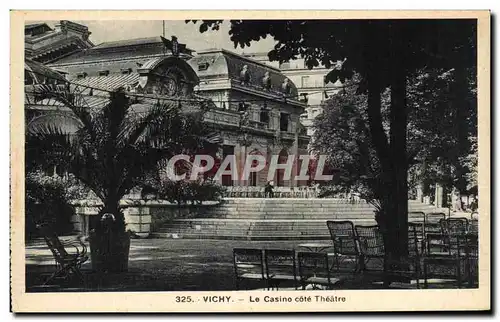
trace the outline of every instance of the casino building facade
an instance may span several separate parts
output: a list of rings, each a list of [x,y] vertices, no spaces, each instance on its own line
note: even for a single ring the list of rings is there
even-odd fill
[[[196,53],[175,40],[170,41],[156,37],[111,42],[89,47],[58,58],[47,64],[52,70],[59,72],[72,83],[88,87],[84,92],[88,106],[99,106],[106,98],[106,92],[122,88],[131,94],[182,100],[186,98],[209,99],[210,107],[205,117],[205,122],[210,125],[222,140],[217,155],[222,158],[230,154],[235,155],[238,166],[242,169],[247,155],[254,154],[263,155],[269,162],[272,155],[279,155],[279,163],[286,163],[289,157],[294,159],[291,178],[298,174],[301,165],[298,158],[302,154],[307,154],[308,137],[299,119],[306,106],[299,98],[296,86],[277,69],[222,49],[209,50]],[[264,186],[267,182],[267,167],[258,173],[252,174],[247,180],[240,178],[235,181],[223,176],[220,182],[225,185],[244,186]],[[305,185],[305,182],[284,179],[284,170],[278,170],[274,177],[274,185],[288,187]],[[32,115],[41,118],[39,107],[38,112]],[[27,82],[36,83],[36,79]]]

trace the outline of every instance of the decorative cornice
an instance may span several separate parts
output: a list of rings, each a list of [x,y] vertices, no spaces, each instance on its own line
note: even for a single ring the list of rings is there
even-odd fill
[[[230,55],[249,63],[253,64],[258,65],[264,68],[278,72],[282,71],[278,68],[265,64],[247,57],[241,55],[231,51],[224,49],[206,49],[208,50],[203,50],[196,53],[200,55],[202,54],[221,53],[226,55]]]
[[[295,107],[306,109],[306,104],[295,99],[291,98],[285,98],[277,92],[266,91],[263,89],[259,89],[247,86],[242,86],[239,82],[235,80],[231,80],[231,88],[235,89],[239,91],[258,96],[266,98],[271,100],[279,102],[286,103]]]

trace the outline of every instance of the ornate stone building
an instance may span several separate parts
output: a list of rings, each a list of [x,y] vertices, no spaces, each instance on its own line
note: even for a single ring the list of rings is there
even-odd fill
[[[52,29],[47,23],[37,23],[25,25],[25,57],[32,59],[32,60],[44,63],[49,63],[58,59],[72,54],[79,51],[93,47],[93,43],[89,39],[90,33],[87,27],[70,21],[62,20]]]
[[[323,105],[326,100],[337,92],[336,88],[342,85],[340,81],[334,84],[330,83],[325,83],[324,78],[331,70],[321,65],[310,70],[305,64],[304,59],[298,59],[286,62],[280,64],[276,61],[270,62],[267,53],[246,53],[244,56],[258,61],[264,64],[272,66],[279,69],[283,74],[296,84],[298,93],[301,99],[306,99],[307,108],[300,118],[302,124],[307,130],[307,135],[312,136],[314,131],[312,126],[315,118],[323,112]]]
[[[198,52],[196,56],[189,60],[189,64],[197,72],[200,82],[196,88],[200,94],[211,99],[218,109],[209,112],[208,121],[216,125],[221,130],[224,141],[223,154],[235,154],[242,169],[246,154],[262,154],[269,161],[271,155],[280,155],[279,163],[285,163],[289,155],[294,157],[292,172],[292,178],[300,169],[300,162],[298,158],[300,154],[307,154],[307,146],[309,139],[299,121],[300,114],[304,112],[305,104],[299,100],[297,89],[294,84],[277,69],[223,49],[216,49]],[[266,184],[268,175],[268,167],[246,180],[240,180],[237,185],[244,186],[259,186]],[[295,186],[303,183],[290,180],[284,180],[282,170],[278,170],[273,180],[276,186]]]

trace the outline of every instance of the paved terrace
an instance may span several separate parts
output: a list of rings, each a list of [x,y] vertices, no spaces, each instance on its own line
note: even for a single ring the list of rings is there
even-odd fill
[[[90,260],[82,266],[82,270],[88,279],[86,287],[80,283],[68,283],[39,287],[54,270],[55,263],[51,253],[43,240],[36,240],[26,246],[27,292],[74,291],[194,291],[234,290],[235,286],[232,259],[232,249],[236,247],[262,248],[297,249],[297,245],[305,241],[278,241],[206,240],[170,239],[134,239],[131,243],[129,262],[129,269],[127,273],[99,276],[90,272]],[[381,284],[366,282],[362,284],[348,282],[341,288],[350,289],[361,289],[380,288]],[[432,287],[446,288],[451,285],[437,281]],[[392,286],[398,288],[414,288],[414,285],[401,285]],[[262,285],[255,285],[255,289],[262,288]]]

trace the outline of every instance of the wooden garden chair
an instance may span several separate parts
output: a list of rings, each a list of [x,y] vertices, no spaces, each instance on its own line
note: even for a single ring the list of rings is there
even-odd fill
[[[233,248],[233,261],[236,285],[236,289],[239,290],[240,288],[241,282],[246,281],[252,280],[256,282],[265,282],[264,268],[264,264],[262,250],[260,249],[238,248]]]
[[[332,289],[343,281],[340,278],[332,277],[327,253],[303,252],[298,252],[298,266],[300,281],[303,290],[310,288],[315,289],[324,289],[322,288]]]
[[[274,289],[274,288],[278,289],[281,284],[288,283],[292,283],[294,288],[297,289],[298,283],[296,272],[296,256],[294,250],[266,249],[265,252],[265,257],[266,275],[269,288]]]

